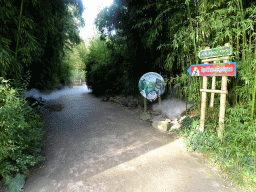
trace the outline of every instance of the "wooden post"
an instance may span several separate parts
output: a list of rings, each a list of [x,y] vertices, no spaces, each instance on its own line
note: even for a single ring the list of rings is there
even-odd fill
[[[219,126],[217,130],[218,136],[220,139],[222,143],[223,138],[224,122],[225,115],[226,101],[226,93],[221,93],[220,104],[219,121]],[[223,91],[227,91],[227,76],[222,76],[222,81],[221,90]],[[224,60],[224,62],[229,62],[226,60]]]
[[[212,108],[214,105],[214,95],[216,94],[212,93],[211,94],[210,107]],[[212,90],[215,90],[215,88],[216,76],[212,76]],[[213,62],[216,63],[216,61]]]
[[[144,98],[144,112],[147,112],[147,100],[148,99]]]
[[[211,93],[210,107],[212,108],[214,105],[214,97],[215,93]],[[212,90],[215,90],[215,88],[216,76],[212,76]]]
[[[203,133],[204,129],[205,118],[206,104],[207,94],[206,92],[202,92],[202,96],[201,107],[201,111],[200,126],[200,131],[202,131]],[[207,76],[203,76],[203,89],[207,89],[207,84],[208,78]]]
[[[207,92],[202,92],[201,108],[200,126],[200,131],[204,132],[202,131],[204,131],[204,127],[206,114],[206,106]],[[207,89],[208,78],[207,76],[203,76],[203,85],[202,89],[205,89],[203,90]],[[204,60],[204,64],[206,64],[209,62],[205,61]],[[208,50],[206,49],[210,49],[210,47],[206,47],[205,49]]]
[[[223,140],[224,123],[225,114],[226,102],[226,95],[227,94],[223,93],[222,92],[220,100],[220,104],[219,121],[219,126],[217,130],[218,136],[220,139],[222,143]],[[221,90],[226,91],[227,91],[227,76],[222,76],[222,81]],[[231,43],[226,43],[225,46],[229,46],[230,44]],[[228,60],[224,60],[224,64],[226,62],[228,62]]]
[[[159,101],[159,105],[161,105],[161,96],[159,96],[158,101]]]

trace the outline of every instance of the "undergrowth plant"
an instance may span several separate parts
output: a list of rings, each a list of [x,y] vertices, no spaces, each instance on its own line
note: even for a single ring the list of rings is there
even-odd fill
[[[203,132],[199,131],[200,120],[200,116],[192,117],[187,116],[182,122],[181,132],[185,139],[187,146],[192,150],[197,150],[205,153],[211,156],[211,161],[220,166],[222,170],[228,173],[228,178],[237,184],[249,190],[255,189],[256,183],[256,123],[251,124],[250,117],[250,110],[246,107],[238,106],[230,107],[229,104],[226,110],[225,127],[223,142],[221,143],[217,135],[216,129],[218,125],[218,118],[208,118],[205,125],[205,131]],[[210,111],[214,113],[214,110]]]
[[[42,129],[42,124],[40,120],[40,116],[32,109],[22,96],[22,90],[27,87],[26,80],[20,90],[13,89],[9,84],[7,80],[0,78],[0,174],[5,180],[8,179],[8,183],[10,182],[10,178],[14,178],[15,175],[24,173],[28,172],[29,166],[32,166],[36,164],[40,161],[44,159],[41,155],[39,155],[42,137],[44,133]]]

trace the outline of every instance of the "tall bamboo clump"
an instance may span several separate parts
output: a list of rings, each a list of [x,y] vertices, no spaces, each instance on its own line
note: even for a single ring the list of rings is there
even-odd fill
[[[187,93],[188,100],[192,100],[197,101],[200,97],[198,94],[198,87],[201,87],[201,79],[197,77],[192,77],[192,81],[188,81],[189,76],[186,71],[191,64],[199,64],[197,54],[207,46],[213,48],[219,46],[224,46],[225,43],[230,43],[233,49],[233,54],[230,61],[237,61],[237,76],[229,78],[228,86],[229,92],[227,99],[231,105],[246,105],[249,103],[251,110],[251,118],[253,121],[254,114],[256,83],[255,75],[256,47],[255,24],[256,6],[250,1],[246,2],[241,0],[222,0],[211,2],[204,0],[202,0],[195,3],[194,1],[186,1],[187,24],[188,24],[186,29],[181,27],[176,33],[178,38],[174,43],[174,47],[182,61],[177,64],[181,67],[183,72],[175,78],[173,78],[177,86],[183,87],[183,93]],[[217,89],[220,84],[221,78],[217,78]],[[186,24],[186,20],[182,23]],[[179,47],[183,47],[180,50]]]

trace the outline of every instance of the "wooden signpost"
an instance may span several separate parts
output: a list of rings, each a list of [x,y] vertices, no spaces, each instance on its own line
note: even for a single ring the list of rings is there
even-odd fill
[[[220,103],[219,122],[219,126],[217,130],[218,136],[222,141],[223,136],[224,122],[225,115],[226,97],[227,92],[228,94],[227,87],[227,80],[228,76],[236,76],[236,62],[227,62],[231,58],[227,55],[232,55],[232,49],[228,44],[224,44],[226,46],[213,49],[207,48],[199,53],[200,58],[204,64],[198,65],[193,65],[189,67],[188,72],[191,76],[203,76],[203,85],[200,91],[202,92],[201,109],[200,127],[200,131],[204,131],[205,118],[206,104],[207,92],[211,93],[210,107],[214,107],[214,93],[221,93]],[[221,90],[215,90],[216,76],[222,76]],[[212,89],[207,89],[208,76],[212,76]],[[225,63],[220,63],[216,64],[216,61],[222,61]],[[208,62],[215,62],[211,64]]]

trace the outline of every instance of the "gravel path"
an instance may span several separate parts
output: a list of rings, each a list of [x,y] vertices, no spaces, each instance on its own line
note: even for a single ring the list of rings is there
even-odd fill
[[[166,191],[171,192],[218,191],[240,191],[231,187],[229,183],[223,180],[213,168],[196,152],[188,152],[183,143],[182,139],[173,134],[162,132],[153,128],[149,122],[140,120],[137,112],[115,104],[103,102],[89,93],[69,94],[47,102],[46,107],[41,109],[46,134],[43,140],[43,155],[47,158],[33,168],[27,176],[24,192],[68,192],[73,191],[81,192],[85,191],[96,192],[108,191],[109,192],[120,192],[127,191],[132,192],[139,191],[151,192]]]

